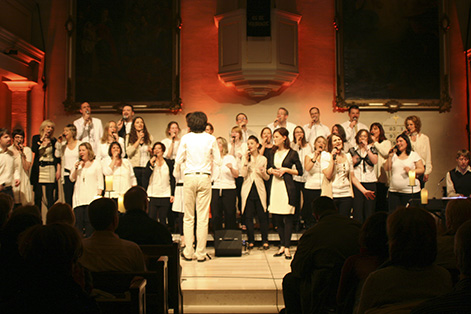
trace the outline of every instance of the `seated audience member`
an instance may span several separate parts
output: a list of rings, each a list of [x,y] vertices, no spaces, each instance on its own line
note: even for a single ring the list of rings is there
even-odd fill
[[[387,212],[378,212],[369,217],[365,222],[360,232],[360,237],[359,241],[361,246],[359,254],[351,256],[346,260],[343,266],[337,296],[337,301],[339,305],[338,313],[349,313],[356,312],[362,287],[364,282],[370,273],[374,271],[388,259],[388,243],[386,228]]]
[[[70,205],[66,203],[56,203],[51,207],[47,213],[46,218],[46,223],[47,225],[55,223],[63,223],[75,226],[75,216],[73,211]]]
[[[172,236],[166,227],[162,224],[151,218],[147,214],[149,201],[145,190],[139,186],[134,186],[125,193],[123,202],[126,212],[120,219],[118,227],[116,231],[120,238],[132,241],[140,245],[147,244],[172,244]]]
[[[38,218],[42,223],[42,217],[40,209],[35,205],[27,205],[23,206],[20,206],[14,209],[9,217],[12,218],[15,216],[25,214],[30,214]]]
[[[88,211],[90,222],[95,230],[91,237],[83,240],[83,254],[80,260],[81,264],[92,272],[109,271],[113,271],[136,272],[145,271],[145,261],[142,252],[136,243],[126,240],[120,239],[115,232],[119,222],[119,219],[116,202],[108,198],[101,198],[92,202],[88,207]]]
[[[101,313],[96,303],[84,290],[77,275],[78,265],[77,261],[82,252],[82,246],[81,239],[76,229],[70,225],[58,223],[45,226],[37,225],[29,229],[20,237],[19,248],[25,264],[25,275],[21,290],[6,305],[2,312],[3,313]]]
[[[318,222],[303,234],[299,242],[298,247],[291,265],[291,272],[286,275],[283,280],[283,295],[287,314],[300,313],[308,306],[316,313],[321,313],[335,308],[335,300],[341,268],[346,258],[359,253],[360,249],[358,241],[361,223],[339,214],[332,199],[328,197],[322,196],[312,203],[314,215]]]
[[[18,251],[18,239],[20,234],[24,231],[33,226],[42,224],[38,216],[27,213],[13,215],[5,225],[2,231],[1,237],[0,248],[0,304],[9,301],[11,297],[15,296],[20,289],[21,285],[24,281],[24,263]],[[4,313],[3,312],[0,307],[0,313]]]
[[[450,275],[447,270],[434,264],[437,252],[436,229],[434,220],[428,211],[418,208],[402,208],[398,209],[388,217],[387,226],[390,260],[387,266],[370,274],[364,283],[360,299],[358,313],[372,312],[381,310],[381,313],[405,313],[423,301],[441,295],[450,291],[452,285]]]
[[[14,204],[14,200],[13,199],[10,195],[2,193],[0,193],[0,232],[3,228],[3,227],[6,223],[10,217]]]
[[[465,222],[471,219],[471,201],[464,199],[451,200],[447,205],[445,213],[446,219],[446,224],[447,232],[437,237],[437,253],[436,264],[449,270],[452,275],[453,282],[457,282],[458,276],[457,261],[453,250],[455,234],[459,227]]]
[[[454,249],[456,254],[458,267],[460,271],[460,280],[454,287],[453,292],[444,295],[430,300],[423,303],[410,312],[413,314],[464,314],[471,313],[471,221],[467,221],[457,230],[455,237]]]
[[[463,149],[458,151],[456,156],[457,166],[446,174],[446,189],[448,197],[463,196],[467,197],[471,196],[471,168],[469,165],[470,155],[469,150]]]

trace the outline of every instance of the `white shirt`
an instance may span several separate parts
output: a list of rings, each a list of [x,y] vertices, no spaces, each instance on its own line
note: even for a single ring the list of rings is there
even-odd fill
[[[77,176],[75,181],[71,175],[70,177],[71,181],[75,183],[73,197],[73,208],[84,205],[88,205],[95,199],[102,196],[98,195],[99,190],[103,190],[104,185],[104,181],[102,167],[100,162],[95,159],[92,163],[88,168],[85,167],[77,169]]]
[[[420,183],[418,179],[415,179],[415,184],[412,189],[409,185],[409,174],[403,168],[408,167],[412,170],[416,169],[415,163],[421,160],[421,158],[416,152],[412,151],[406,160],[400,160],[396,154],[393,155],[392,160],[392,166],[390,182],[390,186],[389,190],[392,192],[407,193],[407,194],[416,193],[420,191]]]
[[[246,143],[249,137],[253,135],[253,136],[257,137],[257,134],[253,131],[251,129],[247,129],[245,130],[241,128],[242,134],[241,142]],[[229,132],[229,134],[228,138],[231,138],[231,132]]]
[[[147,163],[150,159],[149,146],[146,144],[142,144],[144,145],[140,145],[138,148],[140,152],[139,166],[142,167],[146,167]]]
[[[432,171],[431,149],[429,137],[426,134],[418,133],[415,142],[412,141],[411,137],[408,138],[411,140],[412,148],[422,159],[424,163],[425,169],[425,170],[424,174],[429,175]]]
[[[211,170],[213,161],[219,166],[221,163],[221,159],[216,139],[215,137],[205,132],[199,133],[190,132],[182,137],[180,145],[177,153],[176,164],[186,163],[185,166],[184,174],[189,174],[198,172],[203,173],[211,174]]]
[[[292,136],[294,133],[294,129],[295,129],[297,125],[293,123],[286,121],[286,125],[285,127],[289,132],[289,137],[293,138],[292,137]],[[269,127],[271,129],[272,133],[277,129],[281,127],[283,127],[282,126],[278,124],[275,128],[274,123],[271,123],[266,126]]]
[[[375,165],[371,166],[365,162],[361,161],[360,162],[355,168],[355,165],[353,169],[355,177],[361,182],[364,183],[372,183],[377,182],[377,179],[375,171]],[[363,158],[367,157],[368,152],[362,152],[358,146],[356,148],[355,146],[355,151]],[[368,147],[370,150],[372,145],[368,145]]]
[[[321,160],[315,162],[313,166],[310,171],[305,171],[306,177],[305,189],[317,190],[321,190],[322,182],[324,178],[324,175],[321,169],[321,161],[324,155],[324,159],[329,159],[329,153],[328,153],[324,151],[322,152],[321,153]],[[311,159],[313,159],[315,154],[311,153],[307,155]]]
[[[175,160],[177,153],[181,140],[175,140],[173,150],[171,156],[169,156],[169,147],[170,147],[172,143],[172,139],[168,138],[165,138],[161,140],[161,144],[162,143],[165,145],[166,149],[164,153],[163,157],[168,159]]]
[[[303,126],[303,128],[305,132],[306,139],[312,147],[314,147],[314,143],[317,137],[322,136],[327,139],[327,138],[330,134],[330,129],[326,126],[320,123],[316,124],[315,124],[311,127],[308,126],[311,124],[307,124]]]
[[[147,189],[147,193],[149,197],[162,198],[171,196],[170,174],[168,166],[164,159],[162,166],[158,166],[156,162],[154,168],[153,166],[153,171],[150,177],[149,181],[149,185]]]
[[[110,143],[102,143],[100,142],[98,146],[98,153],[96,153],[97,156],[99,160],[103,160],[104,158],[109,157],[108,151],[109,152]],[[125,156],[125,152],[124,139],[121,137],[118,138],[118,143],[120,144],[122,152],[121,156],[122,158]]]
[[[15,162],[13,152],[6,148],[4,152],[0,147],[0,186],[2,183],[6,187],[11,187],[15,180],[19,180],[20,176],[19,169],[15,169]]]
[[[355,137],[357,132],[363,129],[367,130],[368,132],[368,127],[364,124],[358,121],[354,128],[351,128],[350,125],[351,121],[347,121],[341,124],[341,125],[344,129],[346,133],[346,139],[347,141],[350,145],[350,147],[354,147],[356,146],[356,142]]]
[[[103,128],[101,120],[97,118],[91,118],[93,122],[85,127],[85,122],[83,116],[73,122],[76,127],[77,131],[77,139],[83,142],[88,142],[90,143],[95,154],[97,154],[99,148],[98,147],[103,134]]]
[[[222,164],[219,166],[215,165],[214,167],[213,178],[214,180],[212,188],[215,189],[236,189],[235,179],[232,174],[230,169],[226,165],[230,163],[234,169],[239,170],[237,162],[234,156],[227,154],[222,158]]]
[[[303,169],[303,175],[301,176],[297,175],[293,175],[293,180],[299,182],[306,182],[306,175],[304,170],[305,168],[304,164],[305,160],[305,156],[311,153],[312,152],[312,148],[310,144],[308,143],[305,147],[301,148],[298,145],[291,142],[291,148],[297,152]],[[294,164],[292,169],[296,169],[295,165]]]
[[[342,163],[338,163],[334,165],[334,179],[332,182],[332,194],[333,198],[350,197],[354,197],[351,193],[351,188],[350,173],[353,168],[352,159],[351,155],[348,153],[344,155],[346,156],[346,161]],[[325,170],[329,165],[330,161],[332,158],[331,154],[321,154],[321,170]]]
[[[112,168],[110,166],[112,160],[110,156],[106,156],[101,162],[104,176],[113,176],[113,191],[110,192],[110,198],[119,198],[119,196],[124,194],[133,186],[137,186],[137,180],[133,168],[129,160],[125,158],[121,160],[122,162],[121,166]],[[104,196],[108,197],[108,192],[106,192]]]
[[[247,144],[242,142],[239,144],[241,145],[235,146],[234,152],[235,156],[234,156],[237,162],[237,166],[239,170],[240,169],[242,168],[242,162],[243,156],[245,156],[248,150]],[[232,151],[232,143],[229,143],[228,145],[229,155]]]

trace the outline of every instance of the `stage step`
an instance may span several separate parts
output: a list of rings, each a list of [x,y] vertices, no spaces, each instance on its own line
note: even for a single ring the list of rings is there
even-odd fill
[[[282,292],[282,279],[285,274],[290,271],[290,261],[282,257],[273,257],[279,248],[272,246],[268,251],[256,248],[239,257],[214,257],[214,248],[209,247],[208,252],[213,258],[201,264],[195,261],[182,261],[182,284],[184,309],[184,313],[234,313],[266,313],[278,313],[284,306]],[[291,253],[294,254],[294,246]]]

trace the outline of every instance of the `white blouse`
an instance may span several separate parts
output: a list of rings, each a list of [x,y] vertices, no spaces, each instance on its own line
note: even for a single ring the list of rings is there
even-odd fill
[[[95,198],[100,197],[99,190],[103,190],[104,185],[104,181],[102,167],[99,161],[95,159],[88,168],[86,167],[80,167],[76,170],[78,175],[74,181],[72,175],[70,178],[72,182],[76,182],[74,187],[73,200],[73,208],[85,205],[89,205]]]
[[[297,152],[303,169],[303,175],[301,176],[297,175],[293,175],[293,180],[299,182],[306,182],[306,175],[304,170],[305,168],[304,164],[305,158],[305,156],[311,153],[312,152],[312,148],[310,144],[308,142],[305,147],[301,148],[296,144],[292,143],[291,144],[291,148]],[[294,164],[292,169],[296,169],[296,167]]]
[[[389,191],[409,194],[421,191],[419,179],[415,179],[415,184],[413,187],[409,186],[409,174],[403,168],[408,167],[412,170],[416,169],[415,163],[422,159],[416,152],[412,151],[408,157],[404,160],[399,159],[396,154],[393,155],[392,160],[392,165],[390,185]]]
[[[222,158],[222,162],[221,166],[213,165],[213,178],[214,180],[212,188],[215,189],[236,189],[235,179],[232,174],[230,169],[226,165],[230,163],[234,169],[238,170],[238,164],[235,157],[231,155],[227,154]]]
[[[360,162],[356,167],[353,168],[353,169],[355,177],[361,182],[366,183],[373,183],[377,182],[377,179],[375,171],[375,165],[372,166],[365,162],[361,161]],[[355,148],[356,153],[360,154],[361,157],[364,158],[366,157],[368,153],[366,151],[362,152],[360,148],[357,145]],[[371,149],[371,145],[368,145],[368,148]]]
[[[353,197],[352,193],[351,184],[350,173],[353,169],[352,158],[350,154],[346,153],[345,155],[346,159],[343,163],[339,163],[336,161],[334,161],[334,179],[332,182],[332,198]],[[326,169],[329,165],[330,161],[332,157],[331,154],[323,154],[321,157],[321,168],[322,170]]]
[[[149,184],[147,190],[148,197],[161,198],[171,197],[170,175],[169,168],[165,160],[162,165],[163,166],[158,166],[156,162],[154,168],[149,180]]]
[[[306,189],[315,190],[320,190],[322,185],[322,182],[324,178],[324,175],[321,168],[321,161],[324,154],[324,159],[329,158],[329,153],[328,153],[324,151],[322,152],[321,153],[321,159],[318,161],[316,161],[310,171],[306,171],[306,180],[305,187]],[[309,158],[313,160],[315,153],[310,153],[312,154],[308,154]]]
[[[102,160],[103,175],[108,176],[113,176],[113,190],[109,194],[111,198],[119,198],[119,196],[124,194],[133,186],[137,186],[137,180],[134,173],[133,167],[128,159],[122,159],[121,166],[112,168],[111,169],[110,165],[112,161],[111,157],[108,156]],[[108,191],[104,195],[108,197]]]
[[[162,143],[165,145],[166,149],[164,153],[163,157],[168,159],[175,160],[180,143],[180,140],[176,140],[174,143],[174,145],[172,153],[170,156],[168,155],[170,146],[171,146],[172,142],[173,141],[169,138],[165,138],[161,140],[161,144]]]

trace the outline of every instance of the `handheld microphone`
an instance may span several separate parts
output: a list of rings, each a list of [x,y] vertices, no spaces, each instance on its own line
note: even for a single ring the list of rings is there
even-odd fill
[[[398,145],[395,145],[394,147],[390,149],[389,153],[391,153],[398,150],[398,148],[399,150]]]
[[[249,150],[248,155],[248,161],[251,162],[251,153]]]
[[[237,137],[233,136],[232,135],[232,139],[235,144],[235,138]]]
[[[86,110],[86,114],[90,114],[90,111],[88,110]]]

